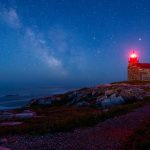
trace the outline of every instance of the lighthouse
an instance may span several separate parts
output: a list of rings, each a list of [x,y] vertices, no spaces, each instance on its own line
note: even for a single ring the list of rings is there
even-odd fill
[[[138,54],[134,51],[130,54],[128,64],[128,80],[130,81],[134,80],[145,81],[150,81],[150,63],[141,63],[139,62],[139,58]]]

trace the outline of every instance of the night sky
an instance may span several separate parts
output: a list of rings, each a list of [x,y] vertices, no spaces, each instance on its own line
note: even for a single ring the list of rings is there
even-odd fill
[[[127,74],[128,54],[134,48],[138,53],[141,62],[150,62],[150,0],[0,0],[0,86],[20,86],[27,85],[70,86],[91,86],[102,83],[107,83],[115,81],[127,80]]]

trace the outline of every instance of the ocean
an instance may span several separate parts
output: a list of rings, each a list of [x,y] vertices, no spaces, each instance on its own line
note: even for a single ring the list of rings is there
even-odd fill
[[[34,98],[38,98],[46,96],[48,96],[61,93],[65,93],[65,92],[73,90],[73,88],[56,87],[45,87],[41,88],[29,88],[13,89],[0,89],[0,110],[8,109],[12,109],[21,107],[26,105],[30,100]]]

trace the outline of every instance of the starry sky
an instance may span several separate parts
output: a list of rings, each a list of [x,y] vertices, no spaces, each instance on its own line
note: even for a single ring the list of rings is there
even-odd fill
[[[107,83],[115,81],[127,80],[127,74],[128,54],[133,49],[137,50],[141,62],[150,62],[150,1],[146,0],[0,0],[0,86],[21,86],[27,84],[37,86],[37,85],[60,86],[91,86],[102,83]]]

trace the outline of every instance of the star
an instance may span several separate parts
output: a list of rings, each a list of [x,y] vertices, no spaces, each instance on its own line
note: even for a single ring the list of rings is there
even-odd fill
[[[101,54],[103,52],[101,50],[97,50],[97,54]]]
[[[94,36],[91,38],[95,41],[97,38]]]
[[[141,38],[137,39],[140,41],[143,39]]]

